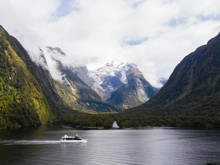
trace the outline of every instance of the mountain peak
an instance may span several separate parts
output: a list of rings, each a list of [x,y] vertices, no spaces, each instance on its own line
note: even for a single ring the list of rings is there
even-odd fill
[[[89,86],[97,92],[103,99],[107,100],[116,105],[121,106],[124,108],[132,107],[136,105],[140,105],[142,103],[146,101],[156,93],[157,89],[151,86],[145,79],[141,71],[139,70],[137,65],[133,63],[116,63],[113,61],[108,63],[104,66],[92,72],[81,68],[76,68],[78,76]],[[119,97],[117,97],[121,95],[121,101],[120,103],[116,101]],[[130,100],[134,100],[129,103],[124,103]],[[122,106],[123,102],[126,106]]]
[[[48,46],[46,47],[47,51],[48,51],[52,53],[57,55],[66,56],[66,55],[62,49],[58,47],[54,47]]]
[[[147,101],[153,96],[157,93],[158,89],[155,88],[146,80],[141,72],[136,66],[137,65],[132,65],[128,67],[135,66],[135,67],[129,68],[129,69],[126,73],[126,75],[127,83],[123,85],[112,93],[110,98],[107,100],[111,103],[120,107],[121,108],[126,109],[134,107],[139,105]]]

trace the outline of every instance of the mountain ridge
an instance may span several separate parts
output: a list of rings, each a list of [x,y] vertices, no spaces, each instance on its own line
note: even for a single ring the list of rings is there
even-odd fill
[[[104,112],[119,111],[114,106],[110,105],[102,100],[102,98],[92,89],[83,81],[79,78],[79,77],[74,71],[74,67],[65,65],[57,58],[55,56],[59,56],[60,52],[62,57],[65,53],[59,48],[47,47],[45,51],[49,51],[55,66],[54,66],[59,74],[60,74],[59,79],[55,80],[55,88],[58,94],[65,104],[65,105],[74,110],[78,110],[85,111],[86,113],[87,110],[92,111],[99,111]]]
[[[177,65],[169,79],[165,85],[155,97],[154,97],[148,102],[133,110],[148,111],[164,110],[169,111],[186,111],[183,109],[188,109],[193,112],[204,111],[208,109],[212,109],[218,112],[217,109],[220,108],[220,33],[217,36],[208,41],[208,43],[198,48],[187,56]]]
[[[108,100],[110,103],[118,106],[124,109],[126,109],[134,107],[140,105],[145,102],[147,101],[156,94],[159,90],[159,89],[153,87],[144,77],[140,70],[136,67],[130,70],[129,70],[126,76],[127,78],[127,83],[122,86],[111,94],[111,96]]]
[[[90,71],[85,67],[80,67],[76,68],[76,72],[81,78],[85,82],[100,95],[105,100],[111,104],[115,105],[121,109],[125,109],[133,107],[139,105],[143,103],[153,96],[158,90],[151,85],[145,79],[142,73],[138,68],[136,64],[130,63],[124,63],[116,64],[113,62],[105,64],[107,65],[101,67],[94,71]],[[133,83],[129,83],[129,79],[134,79]],[[133,87],[138,82],[139,86]],[[147,87],[145,87],[148,86],[148,90]]]

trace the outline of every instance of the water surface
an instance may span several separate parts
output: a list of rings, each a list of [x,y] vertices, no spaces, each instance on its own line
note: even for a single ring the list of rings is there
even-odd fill
[[[152,128],[150,129],[126,130],[91,130],[87,131],[63,130],[49,130],[41,129],[36,131],[26,132],[17,131],[9,132],[0,131],[0,165],[205,165],[209,162],[220,162],[220,130],[189,130],[166,128]],[[88,139],[88,144],[61,144],[59,141],[60,137],[67,133],[68,134],[75,134],[76,132],[84,138]]]

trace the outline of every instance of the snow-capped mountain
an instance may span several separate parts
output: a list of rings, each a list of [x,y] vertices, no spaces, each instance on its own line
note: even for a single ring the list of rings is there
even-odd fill
[[[144,77],[142,73],[135,64],[127,63],[115,64],[113,61],[100,68],[94,71],[90,71],[85,67],[80,67],[74,68],[79,77],[89,86],[93,89],[103,98],[109,102],[122,108],[128,108],[133,107],[145,102],[150,99],[154,95],[155,95],[158,89],[153,87]]]
[[[124,63],[118,64],[114,64],[114,62],[110,62],[112,63],[108,63],[104,66],[94,71],[87,71],[89,70],[85,67],[75,67],[75,71],[80,78],[89,86],[97,92],[102,98],[106,99],[110,98],[112,92],[116,91],[117,89],[126,84],[127,84],[128,80],[127,79],[127,75],[133,68],[137,68],[138,67],[134,64]]]
[[[134,107],[139,105],[147,101],[158,92],[159,89],[158,88],[154,88],[144,77],[140,70],[136,67],[132,67],[126,72],[127,82],[127,83],[112,93],[110,99],[109,97],[108,102],[121,108],[126,109]]]
[[[67,66],[60,61],[62,61],[62,57],[67,55],[60,49],[56,48],[47,47],[45,52],[48,68],[50,71],[53,78],[58,81],[57,85],[60,95],[64,98],[69,98],[63,100],[68,100],[68,104],[72,106],[78,106],[78,100],[81,100],[87,98],[87,100],[94,100],[99,101],[104,100],[108,102],[121,108],[125,109],[139,105],[145,102],[155,95],[158,89],[153,87],[144,77],[142,73],[138,68],[136,64],[129,63],[125,63],[115,64],[114,62],[108,63],[104,66],[92,71],[88,70],[86,66],[69,65]],[[70,98],[74,98],[74,102],[70,101]],[[65,90],[62,88],[65,87]]]
[[[62,60],[66,55],[60,48],[47,47],[41,50],[42,56],[44,56],[45,61],[44,63],[49,71],[54,81],[54,84],[55,90],[57,94],[65,104],[67,106],[72,109],[83,110],[81,111],[88,110],[92,110],[104,112],[115,111],[118,109],[104,102],[97,92],[87,85],[78,75],[82,76],[85,71],[87,74],[87,69],[82,70],[85,67],[79,67],[81,72],[77,71],[77,69],[76,65],[72,65],[70,66],[63,63]]]
[[[89,77],[91,77],[94,81],[91,87],[97,91],[104,99],[108,99],[111,95],[112,91],[113,92],[125,84],[127,84],[127,74],[132,68],[137,67],[135,64],[128,64],[122,63],[118,65],[117,65],[112,62],[113,63],[108,63],[104,66],[100,68],[95,71],[91,72],[89,72]]]

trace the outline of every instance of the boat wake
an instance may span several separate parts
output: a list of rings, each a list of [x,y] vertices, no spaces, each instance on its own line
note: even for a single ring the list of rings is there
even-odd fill
[[[49,144],[57,144],[61,143],[60,140],[2,140],[4,141],[0,141],[0,144],[5,145],[34,145]]]

